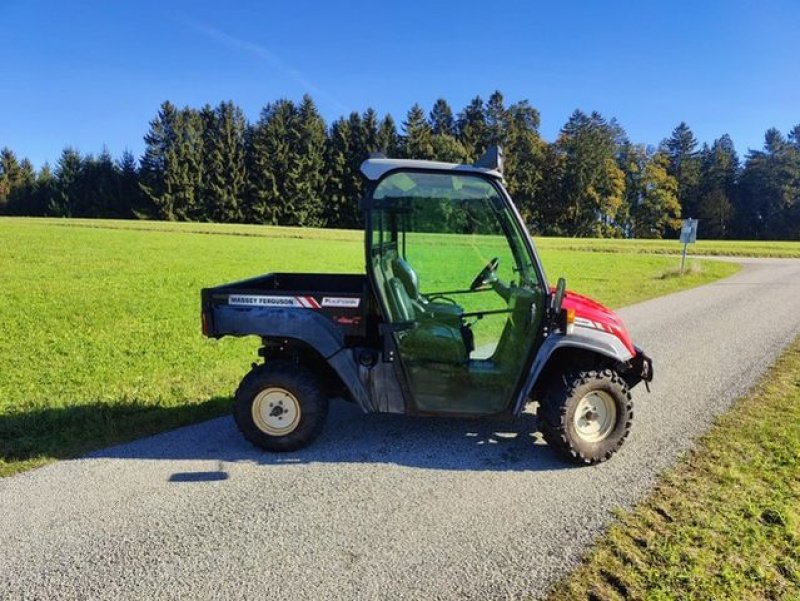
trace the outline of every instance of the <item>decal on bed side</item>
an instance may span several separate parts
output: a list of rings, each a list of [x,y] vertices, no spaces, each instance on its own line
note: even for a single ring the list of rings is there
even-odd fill
[[[238,306],[258,306],[281,307],[293,307],[315,309],[320,309],[319,303],[312,296],[273,296],[251,295],[230,295],[228,299],[228,304]]]
[[[360,304],[360,298],[354,297],[323,297],[322,302],[322,307],[336,307],[357,308]]]

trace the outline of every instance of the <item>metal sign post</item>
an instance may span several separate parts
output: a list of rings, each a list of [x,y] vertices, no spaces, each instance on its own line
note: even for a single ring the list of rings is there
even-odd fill
[[[680,273],[683,274],[684,272],[687,249],[688,244],[696,242],[698,225],[698,219],[687,218],[689,219],[683,219],[680,236],[680,241],[683,243],[683,247]]]

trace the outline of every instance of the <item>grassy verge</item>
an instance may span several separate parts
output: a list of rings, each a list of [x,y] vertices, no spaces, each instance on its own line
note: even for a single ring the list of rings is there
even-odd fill
[[[554,588],[549,597],[554,600],[685,599],[743,600],[748,599],[800,599],[800,339],[777,362],[754,391],[726,413],[679,466],[665,476],[649,496],[632,511],[622,513],[578,569]]]
[[[137,222],[91,222],[91,227],[63,227],[69,220],[0,219],[0,286],[4,294],[0,309],[0,476],[107,445],[207,418],[226,410],[231,393],[254,359],[257,342],[251,339],[204,340],[199,333],[199,289],[270,271],[364,272],[362,234],[354,232],[198,224],[141,224]],[[616,307],[714,280],[737,271],[736,264],[701,262],[702,270],[681,278],[661,277],[677,263],[674,257],[612,253],[596,253],[543,249],[541,254],[550,278],[565,274],[571,288]],[[443,266],[441,271],[462,288],[487,261],[454,245],[432,245],[426,260]],[[257,236],[229,235],[230,227],[251,227]],[[187,228],[201,227],[214,235],[193,232]],[[477,328],[493,328],[488,317]]]

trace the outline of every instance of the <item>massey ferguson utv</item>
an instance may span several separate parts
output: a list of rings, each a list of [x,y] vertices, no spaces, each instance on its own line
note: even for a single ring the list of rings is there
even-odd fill
[[[365,227],[365,274],[272,273],[202,291],[202,332],[209,337],[256,335],[262,339],[259,355],[264,358],[243,379],[235,395],[234,418],[243,435],[255,445],[271,451],[291,451],[307,445],[321,432],[332,396],[356,402],[364,411],[436,416],[497,417],[519,416],[529,401],[538,401],[538,426],[547,443],[566,458],[583,465],[603,462],[619,449],[629,432],[633,417],[630,390],[640,382],[652,380],[652,363],[642,350],[634,346],[620,318],[600,304],[565,289],[563,278],[551,289],[529,234],[502,183],[502,153],[494,147],[474,166],[378,157],[367,159],[360,168],[368,183],[362,203]]]

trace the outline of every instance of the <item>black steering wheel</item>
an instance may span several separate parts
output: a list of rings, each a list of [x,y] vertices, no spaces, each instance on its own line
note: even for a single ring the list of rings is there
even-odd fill
[[[492,282],[496,278],[496,274],[499,264],[499,258],[495,257],[488,262],[487,264],[475,278],[470,286],[470,290],[475,290]]]

